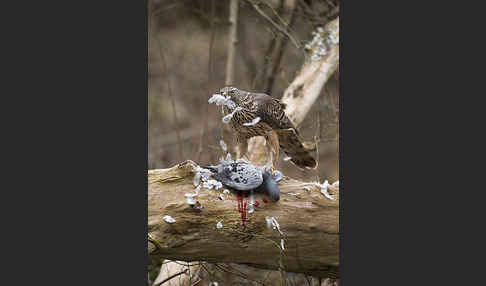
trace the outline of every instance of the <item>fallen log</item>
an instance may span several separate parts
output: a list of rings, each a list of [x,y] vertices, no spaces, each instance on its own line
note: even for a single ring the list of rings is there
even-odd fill
[[[328,187],[329,193],[333,196],[332,200],[323,195],[318,186],[285,177],[278,183],[281,193],[279,202],[271,202],[264,194],[255,194],[255,205],[254,212],[246,214],[246,220],[243,227],[242,217],[237,209],[236,190],[224,195],[224,201],[220,197],[225,187],[218,190],[202,188],[197,196],[193,197],[197,204],[189,205],[185,193],[194,193],[195,187],[193,183],[194,174],[193,169],[196,165],[193,161],[185,161],[171,168],[148,171],[148,249],[149,259],[162,259],[227,263],[240,263],[259,268],[280,270],[307,274],[325,278],[339,278],[339,196],[338,187]],[[278,223],[281,233],[276,229],[267,227],[266,217],[274,217]],[[171,216],[176,222],[164,221],[165,216]],[[222,228],[217,228],[218,221],[222,224]]]

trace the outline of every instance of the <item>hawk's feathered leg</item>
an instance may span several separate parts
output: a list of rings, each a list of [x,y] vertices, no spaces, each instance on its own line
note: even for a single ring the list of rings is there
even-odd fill
[[[237,136],[237,158],[243,158],[248,159],[248,138],[245,138]]]
[[[268,133],[265,137],[267,143],[266,143],[270,150],[270,157],[272,169],[272,174],[275,168],[275,164],[278,160],[279,156],[279,140],[278,136],[276,132],[273,131]]]

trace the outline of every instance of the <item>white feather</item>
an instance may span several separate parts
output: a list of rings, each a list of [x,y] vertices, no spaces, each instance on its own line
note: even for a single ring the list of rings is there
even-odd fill
[[[223,141],[225,140],[220,140],[220,142],[219,142],[221,147],[225,153],[227,150],[227,146],[225,142]]]
[[[251,121],[252,122],[247,123],[243,123],[244,126],[252,126],[256,124],[260,121],[260,117],[256,117],[256,118]]]
[[[169,223],[173,223],[177,221],[176,220],[170,216],[168,215],[167,215],[163,217],[163,220]]]

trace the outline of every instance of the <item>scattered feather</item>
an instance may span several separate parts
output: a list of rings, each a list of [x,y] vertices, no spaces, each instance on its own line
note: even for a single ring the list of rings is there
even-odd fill
[[[196,203],[192,197],[187,197],[187,199],[186,200],[189,205],[194,205]]]
[[[221,229],[223,226],[221,221],[219,221],[216,226],[218,228],[216,229]]]
[[[212,189],[214,187],[215,190],[222,188],[222,183],[216,180],[212,179],[210,179],[203,183],[203,187],[208,189]]]
[[[272,217],[272,223],[273,229],[277,229],[279,233],[283,235],[283,234],[280,229],[280,225],[279,224],[275,218],[276,217]]]
[[[203,182],[208,180],[211,175],[211,171],[207,169],[203,168],[199,166],[195,166],[192,170],[196,173],[194,179],[193,184],[196,186],[198,186],[201,179]]]
[[[185,193],[185,197],[193,197],[199,195],[196,193]]]
[[[268,230],[269,229],[270,229],[272,225],[272,218],[271,218],[268,216],[265,217],[265,218]]]
[[[208,103],[216,103],[217,106],[221,106],[225,105],[231,109],[234,109],[236,106],[235,102],[232,101],[229,96],[227,97],[224,96],[220,94],[213,94],[211,98],[208,101]]]
[[[168,215],[167,215],[163,217],[164,218],[162,219],[168,223],[172,223],[176,222],[176,220],[170,216]]]
[[[324,30],[321,26],[316,29],[317,30],[312,32],[313,37],[312,41],[308,42],[305,46],[305,50],[309,50],[312,52],[311,57],[312,61],[320,60],[323,56],[327,54],[332,46],[339,44],[339,28],[329,29],[329,33],[326,35]]]
[[[200,181],[201,175],[201,173],[199,172],[197,172],[194,177],[194,178],[193,182],[194,186],[198,186]]]
[[[339,186],[339,180],[335,182],[331,185],[334,187],[335,186]]]
[[[201,186],[199,185],[195,190],[194,192],[197,194],[199,194],[199,193]]]
[[[321,189],[321,193],[326,197],[331,200],[334,200],[334,198],[328,193],[327,188],[329,185],[328,181],[326,179],[325,182],[322,184],[320,184]]]
[[[243,109],[240,107],[236,107],[231,113],[223,117],[222,120],[223,123],[228,124],[232,118],[234,114],[235,113]]]
[[[334,200],[334,198],[328,193],[327,188],[329,185],[328,181],[326,180],[325,179],[324,183],[315,182],[313,183],[322,189],[320,191],[325,197],[331,200]]]
[[[261,118],[260,117],[256,117],[256,118],[252,120],[253,121],[247,123],[243,123],[244,126],[252,126],[256,124],[260,121]]]
[[[228,194],[231,192],[227,189],[226,188],[223,192],[223,194]]]
[[[228,124],[232,118],[233,114],[234,113],[231,113],[227,115],[222,118],[222,122],[226,124]]]
[[[201,178],[203,181],[204,182],[208,180],[210,178],[211,174],[209,170],[208,171],[208,172],[201,173]]]
[[[221,105],[226,99],[226,97],[225,97],[220,94],[213,94],[211,98],[208,101],[208,103],[212,103],[216,102],[217,105]]]
[[[303,187],[305,189],[309,191],[311,190],[311,187],[312,186],[318,186],[320,188],[320,192],[327,198],[331,200],[334,200],[334,197],[330,195],[327,189],[330,185],[326,179],[323,184],[316,181],[308,184],[311,185],[311,186],[307,186]]]
[[[242,163],[240,162],[247,163],[251,163],[249,161],[243,158],[240,158],[236,160],[236,163]]]
[[[292,159],[291,157],[286,157],[282,160],[287,161],[288,161]]]
[[[224,152],[228,151],[227,150],[227,146],[225,142],[223,141],[225,140],[220,140],[220,142],[219,142],[221,147]]]
[[[281,246],[282,250],[285,250],[284,244],[284,240],[282,238],[281,241]]]
[[[225,198],[223,194],[220,194],[219,197],[219,199],[224,200],[225,200]]]
[[[275,218],[276,217],[272,217],[266,216],[265,218],[267,226],[267,228],[273,227],[273,229],[277,229],[279,233],[283,235],[283,234],[280,229],[280,225],[279,224]]]

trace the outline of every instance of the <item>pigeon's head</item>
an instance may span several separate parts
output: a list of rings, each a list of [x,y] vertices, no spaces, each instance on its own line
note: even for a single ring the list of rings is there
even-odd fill
[[[261,190],[265,193],[274,201],[278,201],[280,197],[280,191],[278,187],[277,182],[278,178],[271,173],[271,171],[265,170],[264,170],[262,176],[263,174],[263,182],[261,186],[260,185],[260,190]]]

